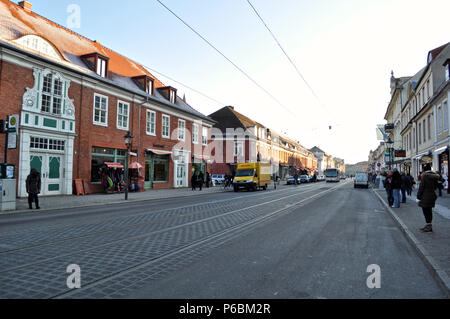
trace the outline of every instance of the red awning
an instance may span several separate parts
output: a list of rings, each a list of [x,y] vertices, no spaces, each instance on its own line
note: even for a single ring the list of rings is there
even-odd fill
[[[109,168],[124,168],[123,164],[119,163],[104,162],[106,163],[103,163]]]

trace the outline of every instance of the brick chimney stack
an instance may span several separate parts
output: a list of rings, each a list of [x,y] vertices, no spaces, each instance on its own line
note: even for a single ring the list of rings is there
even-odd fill
[[[21,7],[26,11],[29,12],[33,11],[32,10],[32,4],[30,2],[26,1],[22,1],[17,4]]]

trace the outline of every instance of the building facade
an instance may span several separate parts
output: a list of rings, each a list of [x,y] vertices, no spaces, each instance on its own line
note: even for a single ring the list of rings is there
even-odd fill
[[[0,27],[0,119],[12,115],[19,114],[18,147],[8,151],[8,162],[16,165],[17,190],[19,197],[26,196],[25,180],[31,168],[36,168],[42,173],[42,195],[69,195],[73,193],[73,180],[80,179],[87,183],[90,192],[104,192],[106,172],[116,179],[124,179],[120,169],[125,163],[127,149],[123,138],[129,131],[133,137],[129,163],[141,168],[130,172],[136,183],[141,189],[183,187],[189,186],[191,172],[197,159],[203,160],[208,157],[208,146],[213,121],[194,109],[178,96],[175,88],[165,85],[141,65],[101,45],[69,30],[33,12],[29,3],[23,2],[18,5],[6,0],[0,0],[0,18],[5,22]],[[0,140],[0,149],[5,149],[5,139]]]

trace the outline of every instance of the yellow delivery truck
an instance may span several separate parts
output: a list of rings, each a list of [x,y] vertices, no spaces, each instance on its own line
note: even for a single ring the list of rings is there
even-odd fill
[[[238,164],[236,174],[233,183],[235,193],[241,189],[245,189],[249,191],[256,191],[257,189],[261,189],[266,190],[271,182],[271,167],[269,163],[264,163],[259,162],[255,163],[244,163]]]

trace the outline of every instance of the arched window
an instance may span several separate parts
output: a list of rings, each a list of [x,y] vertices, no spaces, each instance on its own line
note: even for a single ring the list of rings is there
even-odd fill
[[[43,81],[41,111],[43,112],[50,113],[56,115],[61,115],[61,109],[63,97],[63,82],[59,78],[54,76],[51,72],[44,76]]]

